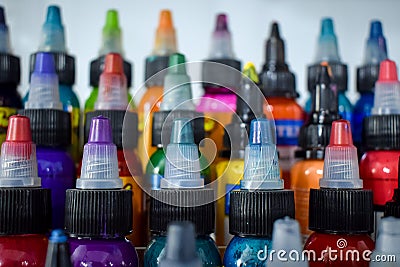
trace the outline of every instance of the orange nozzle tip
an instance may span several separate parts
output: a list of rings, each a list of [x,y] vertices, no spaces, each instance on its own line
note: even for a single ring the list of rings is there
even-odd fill
[[[171,29],[173,28],[172,15],[171,11],[166,9],[165,9],[160,12],[159,23],[158,29]]]

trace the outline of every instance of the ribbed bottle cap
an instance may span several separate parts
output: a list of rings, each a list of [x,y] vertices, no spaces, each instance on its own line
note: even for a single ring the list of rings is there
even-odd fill
[[[106,55],[104,68],[103,72],[100,77],[98,98],[95,104],[95,110],[126,110],[128,103],[128,93],[126,77],[125,77],[123,69],[123,61],[122,57],[118,54],[114,53],[110,53]]]
[[[16,115],[10,117],[9,122],[6,139],[1,148],[0,165],[0,235],[43,234],[49,230],[51,223],[51,197],[50,190],[41,188],[41,180],[38,176],[35,144],[32,142],[29,119],[24,116]]]
[[[59,6],[52,5],[48,7],[46,20],[42,27],[41,39],[39,47],[39,51],[48,52],[60,52],[65,53],[66,51],[65,39],[64,28],[62,24],[61,17],[61,11]]]
[[[165,77],[164,84],[163,100],[160,106],[160,111],[168,111],[176,109],[187,110],[195,110],[195,107],[192,101],[192,94],[190,82],[190,78],[186,72],[185,60],[185,56],[176,52],[169,57],[169,66],[168,71]]]
[[[36,147],[32,140],[31,135],[30,122],[28,117],[18,115],[10,116],[6,139],[1,148],[0,165],[1,165],[0,174],[0,187],[41,187],[41,180],[38,176],[36,153]]]
[[[339,119],[338,108],[338,97],[334,89],[331,85],[330,69],[329,66],[323,66],[319,65],[317,79],[314,90],[312,92],[312,98],[311,111],[308,115],[308,118],[305,124],[301,127],[299,137],[299,144],[305,153],[307,158],[314,158],[323,159],[325,147],[329,144],[330,134],[332,121]]]
[[[25,105],[25,109],[53,109],[62,110],[63,108],[62,104],[60,100],[58,84],[58,79],[57,75],[55,71],[55,65],[52,53],[44,53],[36,53],[35,70],[31,75],[31,79],[29,93],[29,97]]]
[[[93,119],[91,123],[91,129],[89,135],[88,142],[84,147],[81,171],[81,177],[77,181],[76,187],[80,189],[122,189],[122,181],[119,176],[117,153],[117,148],[112,142],[112,136],[111,127],[109,119],[101,116],[100,116]]]
[[[383,219],[380,222],[374,253],[382,254],[383,255],[387,253],[396,253],[398,256],[400,253],[399,247],[400,239],[400,219],[392,217],[381,218]]]
[[[199,153],[197,145],[194,142],[194,138],[193,129],[189,119],[176,119],[173,124],[170,143],[168,144],[166,152],[166,163],[164,176],[161,180],[161,188],[204,188],[204,180],[200,176],[200,168]]]
[[[160,261],[159,266],[162,267],[200,267],[204,265],[201,260],[197,254],[196,245],[195,233],[193,224],[189,222],[172,222],[168,227],[167,240],[165,250],[166,250],[165,255]]]
[[[104,26],[102,30],[102,42],[99,54],[101,56],[111,53],[117,53],[123,56],[124,52],[122,46],[122,32],[119,24],[119,20],[118,11],[112,9],[107,11],[106,16],[106,20]]]
[[[265,55],[266,57],[260,77],[264,95],[268,97],[280,97],[297,98],[298,94],[295,88],[295,75],[290,71],[288,66],[285,61],[285,46],[284,41],[281,37],[279,31],[279,26],[277,22],[273,22],[270,35],[266,43],[265,50]]]
[[[244,175],[241,184],[241,189],[255,190],[259,189],[263,190],[278,189],[283,189],[284,186],[283,181],[280,177],[280,171],[278,162],[278,158],[276,146],[276,138],[273,120],[261,119],[256,119],[251,122],[249,145],[247,145],[245,152],[245,166]]]
[[[398,80],[396,63],[388,59],[381,62],[380,67],[379,78],[376,84],[375,94],[374,99],[374,105],[371,111],[371,115],[385,115],[400,114],[400,108],[398,104],[400,101],[400,83]]]
[[[301,255],[303,250],[302,242],[300,234],[300,229],[299,224],[296,220],[289,217],[284,217],[286,218],[276,220],[273,227],[272,244],[272,248],[275,252],[284,251],[287,253],[298,253],[298,255]],[[269,256],[267,265],[270,267],[283,267],[287,266],[304,267],[308,267],[307,259],[302,259],[301,256],[299,260],[293,259],[293,257],[288,256],[283,260],[271,253]]]
[[[323,176],[319,183],[321,188],[352,189],[363,189],[363,181],[359,178],[359,174],[357,150],[353,144],[350,123],[345,120],[337,120],[332,123],[332,128],[330,138],[330,144],[326,147],[325,154],[324,167]]]

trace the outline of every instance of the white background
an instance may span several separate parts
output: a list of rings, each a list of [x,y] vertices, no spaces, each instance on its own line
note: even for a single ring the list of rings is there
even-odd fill
[[[382,20],[385,34],[388,42],[389,57],[394,60],[400,60],[400,1],[392,0],[262,0],[239,1],[235,0],[157,0],[138,1],[134,0],[61,0],[57,1],[27,0],[4,0],[0,3],[5,7],[7,19],[11,32],[11,38],[14,54],[20,56],[22,61],[22,82],[19,89],[24,95],[28,87],[28,56],[38,48],[40,30],[45,18],[47,5],[58,4],[62,9],[62,18],[66,31],[67,46],[70,53],[76,57],[77,66],[75,90],[80,98],[81,107],[89,94],[88,73],[90,59],[97,57],[100,46],[101,32],[104,23],[106,10],[113,7],[119,11],[123,34],[123,42],[126,58],[134,63],[134,85],[131,91],[132,95],[143,82],[143,65],[145,57],[151,52],[158,20],[159,11],[164,8],[172,9],[174,22],[177,33],[179,51],[185,54],[189,60],[200,60],[207,57],[211,32],[214,28],[215,16],[218,12],[228,12],[230,27],[233,37],[236,56],[244,62],[253,61],[259,70],[264,60],[264,43],[270,31],[270,23],[274,20],[279,21],[282,35],[286,42],[286,57],[291,69],[297,74],[297,89],[301,95],[300,102],[304,103],[307,96],[305,88],[305,66],[313,61],[316,41],[320,25],[320,18],[324,16],[333,16],[335,23],[335,29],[338,36],[340,53],[343,61],[349,65],[349,96],[353,102],[358,98],[355,89],[355,69],[362,61],[365,40],[369,31],[369,20],[376,18]],[[134,99],[139,102],[139,95]],[[202,92],[195,92],[196,96]]]

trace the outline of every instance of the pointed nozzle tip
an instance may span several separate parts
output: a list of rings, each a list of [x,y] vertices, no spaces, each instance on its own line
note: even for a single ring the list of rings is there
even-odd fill
[[[397,68],[396,64],[394,61],[387,59],[380,63],[379,77],[378,82],[396,82],[398,81]]]
[[[377,39],[383,37],[383,32],[382,25],[381,21],[377,20],[372,20],[370,26],[370,39]]]
[[[28,117],[20,115],[14,115],[10,117],[9,122],[8,128],[7,130],[6,141],[13,142],[32,142],[32,137],[31,133],[30,120]]]
[[[277,22],[273,22],[271,28],[271,30],[270,39],[271,37],[279,39],[282,37],[280,37],[279,24]]]
[[[175,53],[169,56],[169,67],[174,66],[180,64],[182,64],[186,62],[185,57],[183,54],[177,53]]]
[[[110,53],[106,55],[105,60],[103,73],[112,73],[117,74],[124,75],[123,62],[123,60],[120,54],[116,53]]]
[[[110,9],[112,10],[108,10],[106,14],[106,21],[104,27],[104,29],[119,29],[119,22],[118,11],[116,10]]]
[[[60,7],[55,5],[52,5],[48,7],[47,11],[46,24],[49,23],[55,25],[57,25],[62,26],[61,15],[61,11]]]
[[[350,122],[346,120],[342,120],[333,121],[332,126],[330,140],[330,146],[334,145],[343,146],[349,146],[353,145],[352,135],[351,131]]]
[[[112,143],[112,132],[110,120],[108,118],[101,116],[99,116],[92,119],[90,129],[88,140],[88,143]]]
[[[0,25],[6,25],[6,21],[4,7],[0,6]]]
[[[41,52],[36,54],[35,63],[34,73],[49,73],[53,74],[56,73],[54,58],[52,54],[51,53]]]
[[[217,15],[215,31],[217,32],[222,31],[228,31],[228,18],[226,14],[222,13]]]
[[[321,22],[321,36],[334,35],[335,35],[334,30],[334,26],[333,19],[331,18],[323,18]]]
[[[179,266],[192,266],[196,267],[200,265],[201,267],[201,262],[197,255],[196,251],[195,240],[195,230],[193,224],[189,222],[173,222],[168,226],[167,237],[166,254],[163,260],[160,261],[160,267],[168,266],[168,267],[176,265],[174,264],[179,264]]]
[[[275,137],[274,132],[273,121],[266,119],[261,118],[259,119],[255,119],[251,121],[250,132],[250,137],[249,144],[252,145],[273,144],[275,144]]]
[[[328,64],[327,62],[323,62],[320,64],[319,71],[319,72],[316,78],[317,78],[317,83],[315,84],[330,84],[331,82],[331,78],[332,72],[331,74],[331,69]]]
[[[194,136],[193,129],[191,124],[190,119],[184,118],[181,119],[177,119],[173,121],[170,144],[171,143],[180,144],[194,144]]]
[[[53,243],[63,243],[67,242],[67,237],[62,229],[56,229],[51,232],[51,237],[50,235],[49,241]]]
[[[242,73],[251,80],[255,83],[257,84],[259,83],[259,79],[255,66],[252,62],[247,62],[244,67]]]
[[[172,11],[165,9],[160,11],[159,22],[158,29],[173,29]]]

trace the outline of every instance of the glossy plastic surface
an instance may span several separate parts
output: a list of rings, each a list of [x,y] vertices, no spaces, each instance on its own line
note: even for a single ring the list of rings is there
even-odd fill
[[[387,201],[391,200],[393,195],[393,191],[398,185],[398,162],[400,155],[400,151],[367,151],[362,157],[360,163],[360,176],[363,180],[365,189],[371,189],[373,192],[374,205],[377,206],[383,207]]]
[[[45,266],[46,255],[47,251],[48,239],[43,235],[35,235],[30,235],[2,236],[0,236],[0,266],[25,266],[29,267],[31,266],[40,267]]]
[[[197,252],[203,263],[203,266],[211,267],[213,266],[218,267],[222,266],[222,265],[218,249],[215,243],[211,237],[207,236],[197,236],[196,240],[196,244]],[[166,236],[155,236],[150,242],[145,252],[144,261],[144,267],[157,267],[160,260],[165,254]]]
[[[72,264],[73,267],[89,266],[93,267],[116,266],[130,266],[135,267],[139,266],[137,253],[134,246],[127,240],[123,238],[119,239],[102,239],[80,238],[69,238],[70,252]]]
[[[264,267],[269,254],[272,247],[272,242],[270,238],[264,237],[243,237],[235,236],[230,242],[225,252],[223,261],[225,267],[240,267],[244,266],[259,267]]]
[[[323,172],[324,160],[310,159],[306,159],[296,163],[291,170],[291,178],[292,180],[291,187],[294,191],[295,205],[296,219],[299,221],[301,233],[302,233],[303,237],[307,237],[313,232],[308,229],[309,198],[311,188],[315,189],[319,189],[319,181],[322,177]]]
[[[344,235],[332,234],[314,233],[308,238],[303,249],[315,251],[316,255],[316,260],[309,259],[309,266],[314,267],[368,267],[370,262],[363,260],[363,253],[368,253],[368,251],[373,251],[375,246],[373,241],[367,234],[361,235]],[[330,256],[329,254],[329,250],[331,250]],[[357,255],[360,257],[357,260]]]

